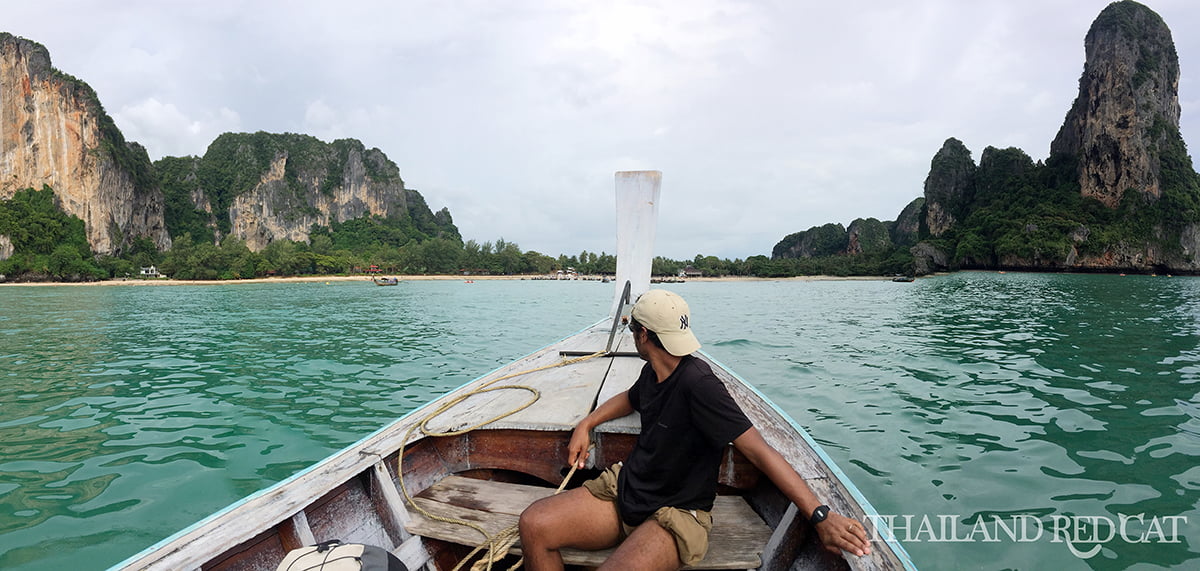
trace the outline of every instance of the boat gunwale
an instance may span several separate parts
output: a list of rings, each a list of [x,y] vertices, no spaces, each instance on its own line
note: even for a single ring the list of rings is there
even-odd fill
[[[876,509],[837,464],[799,423],[756,387],[747,381],[726,365],[702,349],[698,350],[705,358],[735,379],[788,423],[793,430],[798,433],[809,447],[829,470],[834,479],[842,484],[863,511],[865,516],[873,519],[874,527],[881,535],[880,539],[887,544],[906,570],[918,571],[907,551],[894,535],[889,526],[879,525],[882,519]]]
[[[435,407],[507,368],[531,358],[542,355],[555,346],[600,327],[608,328],[613,318],[606,317],[474,378],[414,409],[354,442],[330,454],[288,477],[238,500],[110,567],[110,571],[136,566],[140,569],[164,564],[176,553],[183,552],[213,531],[206,529],[232,513],[311,476],[322,468],[357,452],[360,458],[347,460],[345,465],[329,471],[350,477],[389,457],[399,450],[391,441],[402,436],[400,430],[411,424],[413,416]],[[701,349],[701,356],[723,371],[787,424],[803,441],[867,517],[874,516],[875,527],[888,550],[906,570],[917,570],[909,555],[887,526],[882,525],[877,511],[856,486],[805,429],[755,386]],[[372,450],[370,446],[386,442],[389,446]],[[168,553],[162,551],[176,542],[180,544]],[[204,561],[185,561],[198,568]],[[297,511],[304,511],[312,502],[298,506]],[[336,487],[337,483],[329,490],[319,490],[322,496]],[[239,541],[250,541],[253,537],[247,536]],[[282,522],[293,514],[284,514]],[[853,568],[852,557],[846,557]],[[157,553],[158,557],[145,561]]]

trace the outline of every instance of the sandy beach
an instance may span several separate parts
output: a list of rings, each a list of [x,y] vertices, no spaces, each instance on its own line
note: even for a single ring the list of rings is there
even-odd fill
[[[223,285],[273,283],[371,281],[369,276],[358,275],[352,276],[336,275],[332,276],[308,276],[257,278],[234,280],[186,280],[164,279],[121,279],[90,282],[24,282],[0,283],[0,287],[13,286],[86,287],[103,286],[155,286],[188,285]],[[892,279],[887,276],[804,276],[777,278],[764,278],[740,276],[727,276],[723,277],[710,277],[688,278],[687,282],[762,281],[885,281]],[[471,276],[449,275],[395,275],[401,281],[460,281],[521,280],[546,279],[544,275],[505,275],[499,276],[485,275]]]

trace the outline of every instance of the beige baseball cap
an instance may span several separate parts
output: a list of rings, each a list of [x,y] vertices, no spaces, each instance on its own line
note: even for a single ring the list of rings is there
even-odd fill
[[[651,289],[640,296],[631,311],[632,318],[656,334],[667,351],[674,356],[685,356],[698,350],[701,346],[690,327],[690,313],[687,303],[678,295],[669,291],[658,289]]]

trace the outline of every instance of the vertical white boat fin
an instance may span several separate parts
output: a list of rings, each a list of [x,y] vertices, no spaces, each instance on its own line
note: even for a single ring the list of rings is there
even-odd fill
[[[658,171],[622,171],[615,174],[616,198],[617,259],[614,303],[609,315],[616,317],[622,310],[621,298],[626,282],[631,283],[630,298],[632,302],[649,289],[662,173]]]

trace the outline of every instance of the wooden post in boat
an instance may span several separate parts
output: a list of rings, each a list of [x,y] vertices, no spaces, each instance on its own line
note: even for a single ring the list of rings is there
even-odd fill
[[[634,301],[649,288],[661,181],[661,171],[622,171],[615,174],[616,200],[617,261],[614,300],[610,316],[616,316],[622,309],[621,297],[626,282],[631,283],[630,300]]]

